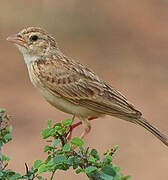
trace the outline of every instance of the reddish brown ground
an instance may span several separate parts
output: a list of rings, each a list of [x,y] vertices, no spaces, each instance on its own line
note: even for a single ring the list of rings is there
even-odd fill
[[[168,2],[164,0],[158,1],[154,0],[120,1],[102,1],[98,0],[92,1],[64,0],[56,2],[55,0],[46,1],[46,0],[27,1],[17,0],[8,0],[1,2],[0,11],[0,107],[6,108],[11,117],[14,129],[13,134],[13,140],[9,145],[5,146],[3,151],[12,158],[10,167],[20,172],[24,172],[24,163],[26,162],[31,166],[33,159],[43,159],[45,156],[42,151],[44,143],[40,136],[40,131],[45,125],[46,120],[50,118],[55,122],[70,117],[70,116],[59,111],[50,106],[39,94],[31,84],[29,80],[26,67],[22,56],[14,46],[5,40],[7,36],[20,30],[24,27],[31,26],[40,26],[46,29],[56,37],[61,48],[68,55],[77,59],[82,63],[87,65],[97,73],[101,77],[114,87],[121,91],[139,110],[143,112],[144,116],[163,131],[168,134]],[[86,139],[86,146],[94,147],[98,149],[102,152],[113,145],[118,144],[120,148],[114,163],[121,165],[125,174],[131,174],[133,180],[168,180],[168,148],[141,127],[120,120],[112,117],[92,121],[92,130]],[[79,179],[84,180],[88,179],[83,175],[72,175],[71,170],[67,172],[58,172],[56,179],[66,179],[68,174],[68,179],[78,180]],[[74,134],[79,135],[83,129],[77,128]]]

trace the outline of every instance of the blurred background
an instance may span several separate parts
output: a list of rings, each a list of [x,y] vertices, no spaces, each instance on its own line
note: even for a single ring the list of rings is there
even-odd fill
[[[58,42],[59,46],[65,54],[77,60],[86,65],[98,74],[99,76],[121,92],[142,112],[147,119],[168,135],[168,24],[168,0],[152,0],[120,1],[116,0],[110,1],[94,0],[96,1],[84,0],[66,0],[58,1],[52,0],[48,1],[44,0],[29,1],[17,0],[7,0],[1,1],[0,12],[0,107],[6,108],[11,117],[11,122],[14,128],[13,133],[13,141],[4,147],[3,152],[12,158],[10,168],[23,173],[25,170],[24,165],[25,161],[30,167],[35,159],[45,159],[42,149],[44,142],[39,135],[42,128],[46,127],[46,120],[51,119],[55,122],[71,117],[71,116],[55,109],[44,100],[30,82],[25,64],[22,56],[17,49],[13,45],[6,41],[6,37],[17,32],[26,27],[31,26],[38,26],[43,28],[55,36]],[[121,165],[124,174],[131,174],[134,180],[148,179],[157,180],[167,180],[168,176],[167,172],[168,168],[168,148],[159,141],[144,129],[133,124],[111,117],[108,117],[92,122],[92,131],[86,138],[86,146],[97,148],[102,152],[116,144],[121,146],[114,161],[116,165]],[[58,172],[55,179],[68,179],[78,180],[76,179],[87,180],[86,175],[74,175],[71,170],[67,172]],[[82,133],[82,128],[78,128],[74,131],[74,135],[78,135]]]

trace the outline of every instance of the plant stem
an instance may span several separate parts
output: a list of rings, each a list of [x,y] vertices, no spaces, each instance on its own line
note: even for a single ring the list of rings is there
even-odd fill
[[[50,176],[50,180],[53,180],[54,175],[56,170],[55,169],[52,173],[51,178]]]

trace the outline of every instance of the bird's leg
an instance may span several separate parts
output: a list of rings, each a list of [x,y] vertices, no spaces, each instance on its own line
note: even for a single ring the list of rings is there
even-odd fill
[[[89,117],[88,120],[90,121],[98,118],[99,117]]]
[[[82,124],[81,120],[80,122],[76,123],[72,125],[71,126],[72,130],[73,129]],[[99,117],[89,117],[88,119],[89,121],[97,119]]]
[[[90,122],[87,120],[86,120],[82,121],[82,122],[84,126],[84,131],[81,135],[82,140],[89,132],[90,132],[91,128]]]
[[[82,121],[79,122],[69,126],[70,129],[68,133],[69,133],[68,137],[67,138],[68,141],[70,141],[72,136],[72,130],[77,127],[81,125],[82,123]],[[89,117],[88,120],[89,121],[90,121],[98,118],[96,117]],[[73,121],[75,117],[76,116],[73,116]]]

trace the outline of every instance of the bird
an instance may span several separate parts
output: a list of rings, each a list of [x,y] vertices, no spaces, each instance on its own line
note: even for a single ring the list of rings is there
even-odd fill
[[[141,112],[135,108],[133,104],[129,102],[125,96],[108,84],[87,67],[65,55],[60,49],[55,38],[46,31],[38,27],[29,27],[22,29],[19,33],[9,36],[7,40],[15,44],[23,55],[25,63],[26,63],[30,79],[33,85],[37,88],[40,93],[51,105],[60,110],[73,116],[73,120],[76,116],[81,122],[74,124],[73,128],[81,124],[83,125],[84,129],[83,133],[81,134],[81,138],[83,138],[90,132],[91,128],[90,120],[100,118],[109,115],[141,126],[147,130],[160,140],[168,147],[168,137],[155,127],[143,117]]]

